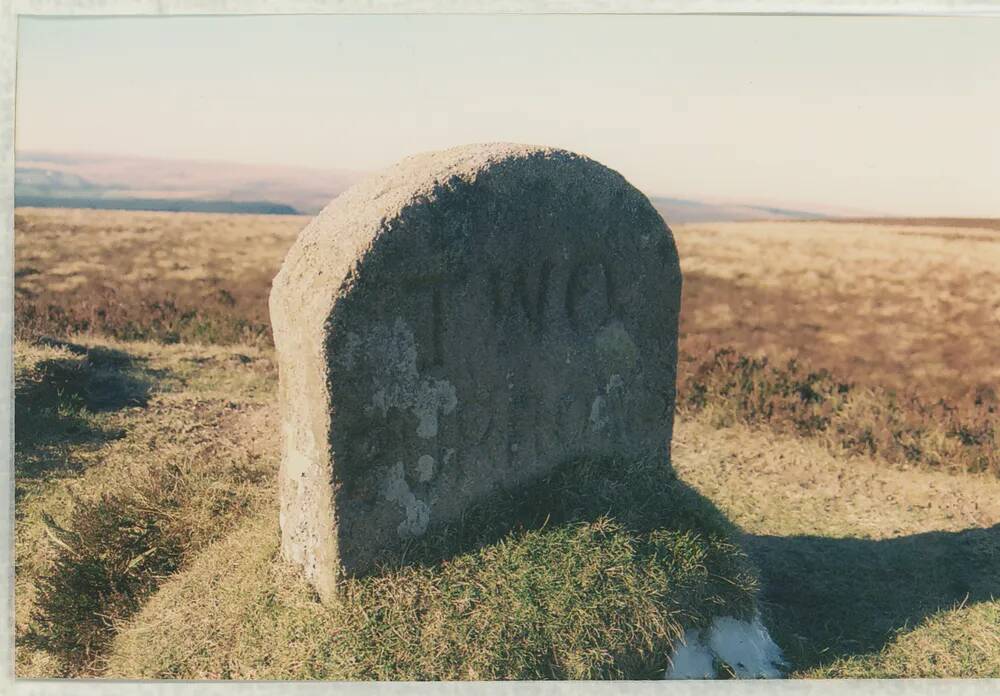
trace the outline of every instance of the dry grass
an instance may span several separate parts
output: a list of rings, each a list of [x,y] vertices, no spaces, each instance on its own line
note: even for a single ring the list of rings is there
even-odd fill
[[[680,477],[712,502],[743,532],[741,543],[761,572],[762,604],[770,631],[793,665],[791,676],[918,677],[996,676],[1000,655],[1000,481],[991,476],[893,469],[868,456],[838,456],[819,442],[738,425],[718,428],[706,418],[680,419],[674,433],[674,465]]]
[[[942,400],[927,404],[912,394],[898,396],[882,387],[867,387],[840,381],[825,370],[809,371],[792,359],[784,365],[774,366],[765,358],[752,358],[725,348],[698,361],[691,356],[682,356],[678,376],[679,412],[705,414],[716,427],[724,427],[738,422],[821,440],[831,448],[851,454],[877,455],[881,460],[901,467],[926,467],[956,472],[991,473],[1000,477],[1000,403],[979,401],[952,406]]]
[[[262,398],[273,390],[274,368],[269,359],[253,349],[203,349],[103,342],[66,344],[55,347],[17,343],[17,409],[26,426],[16,429],[15,610],[18,675],[25,676],[87,675],[101,671],[100,658],[117,622],[135,611],[166,575],[181,567],[203,546],[220,537],[245,514],[271,501],[276,458],[271,439],[262,440],[258,430],[274,429]],[[122,393],[129,394],[137,375],[142,377],[142,405],[125,399],[106,400],[115,391],[107,385],[126,385]],[[96,404],[85,397],[93,392],[106,397]]]
[[[904,627],[898,631],[898,635],[883,649],[875,654],[851,657],[811,670],[803,676],[810,678],[873,678],[890,679],[913,678],[963,678],[1000,679],[1000,600],[976,604],[968,608],[961,602],[956,608],[939,612],[914,628]]]
[[[666,528],[639,533],[608,517],[527,529],[433,564],[409,564],[346,583],[340,605],[322,606],[295,570],[278,560],[278,532],[273,516],[266,516],[212,547],[187,571],[174,577],[116,637],[106,676],[132,678],[333,679],[438,680],[654,678],[662,674],[685,626],[703,625],[719,614],[745,616],[752,611],[755,584],[738,551],[722,536]]]
[[[870,222],[767,222],[682,225],[674,229],[685,279],[681,327],[681,351],[699,358],[724,347],[779,363],[795,357],[802,363],[827,369],[843,379],[902,392],[914,391],[925,401],[996,401],[1000,396],[1000,363],[994,359],[995,346],[1000,345],[1000,234],[995,221],[974,221],[974,227],[946,226],[905,220],[883,225]],[[270,344],[266,296],[284,253],[309,218],[302,217],[18,209],[15,220],[16,330],[24,338],[88,331],[133,341]]]
[[[874,224],[883,226],[888,225],[900,225],[910,227],[967,228],[982,231],[1000,231],[1000,219],[994,218],[962,218],[948,217],[926,218],[891,217],[872,218],[858,217],[851,217],[822,221],[840,224]]]
[[[29,339],[42,335],[64,336],[73,333],[91,333],[129,340],[269,345],[271,340],[267,310],[267,296],[271,281],[288,247],[309,219],[305,217],[82,210],[18,209],[15,218],[15,329],[19,337]]]
[[[266,301],[270,280],[306,218],[19,209],[16,216],[16,525],[17,672],[20,677],[100,674],[263,678],[271,676],[606,676],[652,670],[677,632],[664,598],[651,619],[645,603],[665,582],[635,549],[650,548],[650,532],[590,515],[551,529],[554,535],[493,538],[459,552],[464,581],[437,562],[395,570],[387,586],[356,584],[354,607],[378,608],[377,615],[327,611],[275,555],[273,382]],[[761,573],[766,620],[800,676],[998,676],[999,481],[974,472],[997,471],[1000,316],[1000,233],[995,220],[695,224],[674,229],[685,277],[675,463],[681,476],[729,516]],[[555,568],[576,568],[586,554],[605,569],[627,567],[599,592],[621,599],[621,617],[607,615],[584,594],[570,598],[588,611],[545,624],[518,572],[517,559],[551,557]],[[483,617],[513,608],[533,629],[517,636],[461,613],[443,587],[515,572],[508,583],[482,599]],[[657,558],[738,558],[687,542],[674,519]],[[742,601],[729,596],[714,606],[735,611]],[[694,554],[670,555],[679,543]]]
[[[794,357],[804,364],[826,368],[844,380],[918,394],[924,401],[996,401],[1000,396],[1000,362],[994,357],[1000,341],[1000,232],[977,228],[977,239],[968,239],[968,230],[944,227],[807,222],[763,222],[681,226],[675,231],[685,280],[681,321],[683,350],[696,357],[726,346],[753,356],[766,356],[776,365]]]

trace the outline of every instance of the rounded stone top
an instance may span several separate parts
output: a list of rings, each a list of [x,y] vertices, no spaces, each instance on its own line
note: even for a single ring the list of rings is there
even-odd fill
[[[633,204],[644,204],[648,213],[659,220],[659,216],[645,197],[616,172],[589,158],[566,150],[544,146],[500,142],[466,145],[413,155],[349,188],[324,208],[301,233],[273,282],[271,302],[281,301],[284,286],[295,285],[294,302],[308,301],[318,310],[312,316],[319,320],[319,306],[331,304],[337,294],[328,281],[331,276],[351,279],[353,267],[376,248],[379,237],[405,220],[413,209],[426,209],[428,204],[440,203],[458,193],[488,188],[498,195],[523,196],[524,190],[544,185],[568,203],[580,202],[574,193],[598,191],[608,196],[629,193]],[[550,210],[553,215],[573,212]]]
[[[443,150],[417,154],[403,159],[388,169],[357,184],[332,202],[318,217],[323,218],[336,214],[336,210],[365,203],[373,207],[368,210],[373,216],[388,217],[399,214],[410,204],[432,199],[439,190],[453,187],[459,182],[474,183],[479,177],[513,171],[523,176],[549,171],[554,176],[561,163],[565,175],[570,173],[573,163],[604,172],[624,182],[620,175],[584,156],[553,147],[511,143],[486,143],[465,145]]]

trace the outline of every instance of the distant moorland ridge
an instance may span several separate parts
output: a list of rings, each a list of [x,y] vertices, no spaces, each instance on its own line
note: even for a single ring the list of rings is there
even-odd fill
[[[17,152],[15,179],[15,204],[24,207],[80,208],[271,214],[314,214],[366,173],[343,169],[322,170],[299,167],[256,165],[209,161],[32,151]],[[821,212],[667,197],[650,197],[653,203],[670,224],[775,219],[817,219],[827,217]]]

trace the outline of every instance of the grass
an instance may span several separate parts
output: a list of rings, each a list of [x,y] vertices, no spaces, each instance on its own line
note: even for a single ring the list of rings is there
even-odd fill
[[[279,534],[272,516],[255,520],[234,536],[212,547],[190,570],[175,576],[117,636],[109,660],[107,676],[134,678],[329,679],[440,680],[660,678],[685,627],[707,625],[715,615],[750,616],[755,605],[756,577],[714,510],[671,478],[641,465],[607,467],[584,462],[551,478],[539,503],[550,505],[553,490],[565,493],[544,526],[525,525],[478,546],[478,540],[510,525],[512,500],[525,506],[523,494],[471,511],[464,529],[476,530],[473,539],[454,529],[423,541],[402,564],[344,583],[342,600],[334,606],[322,606],[296,572],[278,559]],[[639,523],[632,502],[647,510],[655,499],[660,513]],[[597,491],[608,509],[619,514],[593,516]],[[664,511],[662,494],[670,494],[675,504]]]
[[[876,457],[838,453],[817,440],[736,424],[720,428],[701,415],[680,418],[674,432],[674,465],[680,478],[710,500],[741,530],[740,544],[760,570],[761,596],[769,630],[791,664],[791,677],[831,676],[850,666],[854,677],[879,676],[892,669],[897,676],[990,676],[1000,661],[1000,624],[993,620],[1000,605],[1000,479],[990,475],[957,474],[929,469],[888,467]],[[920,661],[918,649],[900,652],[903,645],[918,645],[918,640],[940,655],[936,667]],[[957,655],[982,656],[960,664]],[[943,658],[950,650],[957,658],[951,662]]]
[[[841,659],[830,665],[812,670],[805,676],[812,678],[876,678],[887,679],[910,678],[1000,678],[1000,600],[967,607],[960,605],[952,609],[939,612],[915,628],[902,627],[893,641],[878,653]]]
[[[1000,239],[995,222],[975,221],[977,238],[951,220],[934,224],[879,224],[869,221],[845,223],[823,221],[692,224],[673,228],[685,278],[681,323],[681,350],[698,357],[727,346],[750,356],[822,366],[852,382],[903,392],[915,391],[925,403],[945,399],[952,404],[1000,398],[1000,370],[994,357],[1000,334]],[[309,218],[294,216],[260,216],[18,208],[15,217],[15,329],[21,339],[89,332],[125,340],[269,346],[267,301],[270,284],[289,246]]]
[[[830,447],[851,454],[875,455],[885,462],[901,466],[920,466],[959,472],[1000,474],[1000,403],[980,400],[957,408],[942,400],[929,404],[914,396],[900,396],[881,387],[866,387],[845,382],[825,370],[810,370],[793,359],[782,365],[773,365],[765,358],[754,358],[725,348],[698,360],[688,354],[680,356],[678,408],[682,411],[705,414],[719,428],[739,422],[821,440]]]
[[[17,667],[19,675],[70,676],[95,674],[116,622],[133,613],[167,575],[182,566],[201,548],[225,534],[241,517],[273,497],[274,452],[256,451],[245,430],[261,410],[256,398],[263,383],[274,385],[270,362],[227,350],[164,349],[156,345],[93,344],[54,348],[17,343],[16,403],[27,424],[38,414],[57,414],[57,423],[71,422],[71,427],[51,429],[45,420],[15,430],[17,483],[15,535]],[[85,397],[94,384],[131,385],[137,365],[142,365],[144,406],[135,406],[130,398],[107,401],[108,389],[98,403]],[[214,379],[206,379],[204,365],[214,365]],[[87,436],[81,438],[76,423],[88,424]],[[192,374],[192,364],[202,366],[201,375]]]
[[[583,461],[530,492],[473,512],[464,524],[407,551],[406,563],[349,583],[344,604],[325,608],[279,556],[273,501],[277,453],[272,395],[275,381],[265,303],[271,278],[305,218],[18,209],[16,218],[15,561],[16,670],[19,677],[87,676],[455,678],[658,675],[682,626],[702,625],[720,613],[745,613],[758,602],[796,677],[996,676],[1000,657],[998,427],[1000,373],[993,355],[1000,340],[1000,237],[993,222],[961,227],[948,221],[762,223],[691,225],[675,229],[685,275],[674,460],[681,482],[635,464],[615,469]]]
[[[720,515],[660,466],[637,463],[579,462],[524,491],[510,491],[467,513],[462,522],[408,548],[405,563],[347,584],[343,605],[331,611],[278,558],[274,506],[276,430],[270,397],[275,378],[269,358],[251,348],[206,348],[114,343],[94,344],[80,339],[73,351],[18,343],[22,399],[55,394],[76,403],[82,418],[94,416],[77,396],[93,378],[89,356],[114,353],[118,359],[98,369],[129,374],[142,364],[145,407],[131,407],[128,399],[115,400],[118,429],[113,438],[96,439],[91,464],[72,472],[53,469],[20,497],[16,527],[18,671],[22,676],[199,676],[253,671],[258,677],[403,678],[525,678],[646,677],[660,675],[685,627],[707,624],[716,614],[746,616],[755,608],[756,574],[731,539],[733,530]],[[191,658],[187,636],[201,633],[219,643],[218,625],[233,620],[231,612],[252,616],[252,624],[239,624],[235,649],[248,652],[247,662],[234,663],[226,644]],[[70,362],[73,390],[64,389],[64,372],[39,370],[53,349]],[[288,646],[273,637],[294,625]],[[248,446],[246,433],[258,433],[259,445]]]
[[[140,498],[131,492],[124,494],[104,493],[96,500],[77,503],[67,530],[60,527],[46,515],[43,520],[50,537],[57,547],[52,565],[37,581],[35,629],[26,639],[28,645],[36,645],[57,656],[72,672],[84,669],[95,661],[105,647],[115,623],[134,612],[156,587],[160,578],[175,571],[181,562],[188,539],[187,529],[170,522],[176,501],[157,500],[154,507],[141,505],[149,502],[147,495]],[[170,489],[155,487],[149,493],[163,493]]]
[[[55,470],[62,472],[75,471],[85,465],[86,454],[98,443],[121,436],[114,413],[122,409],[142,406],[146,401],[150,375],[120,352],[99,347],[91,349],[69,342],[47,340],[34,345],[20,344],[15,352],[15,431],[17,435],[16,483],[18,494]]]

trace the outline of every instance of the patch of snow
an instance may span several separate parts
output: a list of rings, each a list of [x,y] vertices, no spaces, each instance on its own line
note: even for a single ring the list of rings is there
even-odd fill
[[[701,642],[700,630],[694,629],[685,632],[684,639],[684,644],[677,648],[672,657],[672,665],[665,675],[666,679],[712,679],[717,677],[714,666],[714,656],[710,649]]]
[[[718,677],[715,667],[716,659],[730,666],[738,679],[782,678],[781,669],[785,664],[780,648],[773,641],[758,615],[751,621],[742,621],[729,617],[717,617],[706,632],[695,629],[685,631],[684,642],[675,652],[671,660],[672,664],[665,674],[665,679],[701,679]]]

